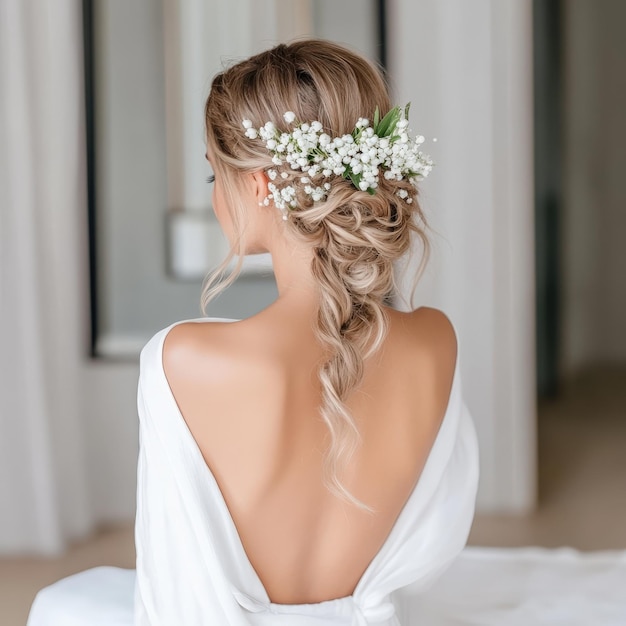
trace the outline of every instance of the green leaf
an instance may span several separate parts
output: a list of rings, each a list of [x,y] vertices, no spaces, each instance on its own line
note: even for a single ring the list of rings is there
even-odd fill
[[[405,108],[405,117],[408,121],[409,117],[409,111],[411,103],[409,102],[408,102]]]
[[[357,174],[353,173],[350,169],[350,171],[346,172],[351,180],[356,189],[360,190],[359,184],[361,180],[362,176],[361,174]]]
[[[396,106],[387,113],[380,122],[379,126],[375,131],[378,137],[384,137],[391,133],[394,129],[400,117],[400,107]]]
[[[380,113],[378,105],[375,110],[373,124],[374,132],[377,128],[380,120]]]

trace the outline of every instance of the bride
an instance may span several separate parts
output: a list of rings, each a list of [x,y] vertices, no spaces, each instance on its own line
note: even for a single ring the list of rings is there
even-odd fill
[[[203,308],[235,279],[244,255],[270,252],[279,293],[275,302],[252,317],[240,320],[204,317],[176,322],[156,333],[141,351],[137,406],[140,422],[136,526],[137,571],[95,567],[40,591],[31,610],[28,626],[130,624],[139,626],[421,624],[419,595],[449,566],[465,545],[473,517],[478,477],[478,451],[473,423],[462,397],[458,337],[446,314],[429,306],[403,313],[385,304],[395,289],[393,265],[410,250],[412,233],[428,252],[427,225],[418,201],[417,183],[432,169],[432,160],[419,149],[424,137],[411,135],[405,107],[392,106],[384,78],[370,62],[343,47],[321,40],[303,40],[273,48],[230,67],[214,78],[205,109],[207,158],[213,173],[213,210],[232,247],[223,264],[208,277],[202,296]],[[234,255],[239,256],[235,272],[223,280],[223,272]]]

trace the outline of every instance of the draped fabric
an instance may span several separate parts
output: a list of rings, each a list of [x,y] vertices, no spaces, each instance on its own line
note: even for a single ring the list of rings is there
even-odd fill
[[[420,478],[383,546],[364,573],[352,596],[317,604],[279,605],[272,603],[247,557],[219,488],[177,407],[162,367],[162,348],[166,334],[176,323],[157,333],[142,351],[138,395],[141,443],[138,477],[138,506],[136,528],[138,626],[151,626],[180,623],[192,626],[209,622],[231,624],[286,625],[342,623],[358,625],[370,624],[397,624],[392,592],[406,585],[424,588],[449,566],[465,545],[473,517],[478,479],[478,451],[473,422],[463,401],[458,354],[451,392],[445,416]],[[172,591],[172,580],[179,581],[181,586]],[[207,322],[207,318],[196,318],[195,323]]]
[[[156,333],[141,351],[137,403],[140,425],[136,528],[137,566],[133,592],[133,613],[135,626],[202,626],[206,624],[228,624],[234,626],[315,626],[330,625],[364,626],[372,624],[394,626],[399,624],[398,613],[406,610],[406,599],[395,592],[409,584],[414,595],[427,589],[453,562],[464,547],[473,518],[478,481],[478,445],[472,418],[463,400],[459,348],[449,400],[444,417],[422,473],[387,538],[361,578],[352,595],[315,604],[283,605],[271,602],[262,583],[248,559],[222,494],[179,410],[170,389],[161,363],[164,338],[175,323]],[[100,592],[94,587],[93,617],[85,605],[84,576],[94,579],[106,573],[92,571],[77,575],[76,582],[83,590],[78,616],[72,613],[72,603],[56,601],[54,587],[39,595],[32,612],[28,626],[55,626],[67,623],[126,624],[112,619],[100,622],[106,614],[106,602],[100,601]],[[198,318],[184,321],[206,323],[218,318]],[[65,583],[64,592],[71,591],[71,581]],[[119,611],[119,604],[111,603],[111,610]]]
[[[80,370],[86,335],[83,314],[89,303],[79,301],[79,294],[87,294],[88,257],[86,247],[87,226],[81,0],[1,0],[0,9],[0,346],[0,553],[58,553],[70,538],[85,534],[91,524],[80,414]]]

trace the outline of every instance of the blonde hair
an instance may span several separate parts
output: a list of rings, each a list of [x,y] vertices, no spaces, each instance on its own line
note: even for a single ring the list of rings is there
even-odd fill
[[[365,359],[380,348],[388,331],[389,317],[383,306],[385,298],[396,290],[392,265],[410,249],[412,231],[421,239],[424,251],[413,290],[429,256],[429,242],[425,232],[427,224],[417,199],[417,189],[406,180],[386,180],[381,174],[375,195],[356,189],[350,181],[337,176],[325,202],[314,203],[302,190],[297,194],[298,206],[284,223],[285,235],[314,249],[311,271],[319,285],[320,297],[315,334],[330,356],[318,368],[323,395],[319,412],[328,429],[330,441],[323,460],[325,486],[335,495],[365,510],[374,511],[350,493],[339,478],[362,440],[357,424],[344,403],[350,392],[362,382]],[[205,108],[207,137],[217,175],[223,177],[225,193],[236,236],[226,259],[205,279],[201,300],[204,315],[209,302],[238,278],[244,255],[245,210],[238,196],[242,174],[273,168],[287,173],[287,183],[300,190],[299,173],[285,166],[275,167],[263,141],[246,138],[241,120],[250,119],[256,128],[271,120],[279,130],[290,131],[282,115],[291,110],[299,120],[320,122],[331,137],[351,133],[359,117],[371,119],[377,106],[382,115],[392,108],[387,85],[379,69],[364,58],[339,45],[325,40],[309,39],[279,45],[232,66],[214,77]],[[239,255],[235,267],[225,279],[220,280],[234,255]],[[395,194],[404,189],[412,203]]]

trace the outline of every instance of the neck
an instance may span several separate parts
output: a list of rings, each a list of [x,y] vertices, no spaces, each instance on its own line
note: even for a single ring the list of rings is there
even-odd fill
[[[279,296],[274,304],[280,306],[298,310],[302,314],[311,313],[316,310],[320,298],[318,282],[314,278],[311,271],[311,264],[314,254],[312,248],[292,242],[282,235],[272,238],[267,247],[272,259],[273,268]]]

